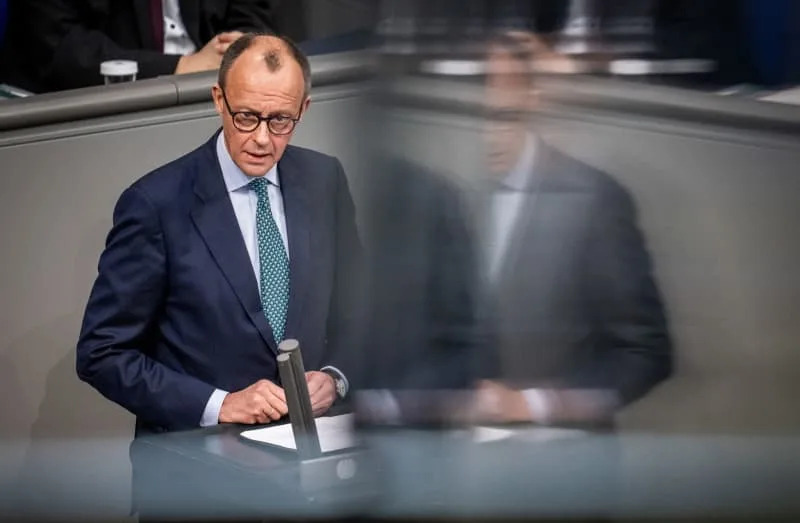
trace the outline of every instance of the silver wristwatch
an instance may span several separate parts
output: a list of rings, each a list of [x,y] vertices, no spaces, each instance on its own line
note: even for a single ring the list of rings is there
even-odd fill
[[[330,369],[324,369],[323,372],[324,372],[333,378],[338,401],[339,400],[344,399],[347,393],[347,384],[345,380],[336,372]]]

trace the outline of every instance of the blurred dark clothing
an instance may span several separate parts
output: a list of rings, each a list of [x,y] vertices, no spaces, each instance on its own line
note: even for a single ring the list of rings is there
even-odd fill
[[[561,388],[602,389],[615,391],[623,404],[639,398],[671,373],[671,346],[661,299],[651,274],[651,262],[636,222],[634,205],[628,193],[608,175],[568,157],[539,141],[530,175],[520,194],[522,200],[506,251],[495,277],[487,277],[484,316],[491,334],[489,346],[498,357],[496,376],[522,388],[545,386]]]
[[[697,80],[721,86],[746,83],[768,86],[792,85],[800,82],[800,4],[794,0],[660,0],[655,16],[658,49],[665,58],[700,58],[715,61],[716,71]]]
[[[475,366],[479,339],[477,332],[475,257],[459,190],[439,175],[404,160],[386,160],[372,172],[366,205],[359,207],[366,225],[362,230],[369,255],[368,290],[365,341],[357,388],[402,389],[462,389],[471,386],[477,374]]]
[[[721,86],[753,81],[755,74],[746,36],[746,20],[743,14],[743,0],[661,0],[658,4],[654,15],[656,44],[660,56],[669,59],[692,58],[713,60],[716,70],[708,75],[694,76],[691,81]]]
[[[99,63],[113,59],[136,60],[139,68],[138,79],[174,74],[180,55],[164,55],[154,32],[149,0],[10,0],[10,21],[4,49],[5,82],[35,92],[75,88],[103,84]],[[188,33],[198,50],[220,32],[232,30],[253,31],[272,31],[274,27],[271,2],[267,0],[180,0],[181,17]]]
[[[742,16],[746,22],[745,38],[749,49],[755,75],[754,82],[761,85],[772,86],[790,85],[800,83],[800,3],[795,0],[744,0]]]
[[[2,48],[4,40],[6,30],[7,18],[7,11],[8,9],[7,4],[7,0],[0,0],[0,48]]]

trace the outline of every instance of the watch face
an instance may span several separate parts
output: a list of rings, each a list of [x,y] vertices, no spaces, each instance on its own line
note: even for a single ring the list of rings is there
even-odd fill
[[[345,384],[344,380],[340,379],[335,379],[336,390],[337,394],[340,398],[344,398],[346,392],[345,388]]]

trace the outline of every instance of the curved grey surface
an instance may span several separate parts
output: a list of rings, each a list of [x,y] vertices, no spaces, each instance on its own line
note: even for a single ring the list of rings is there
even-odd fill
[[[216,79],[216,72],[205,72],[187,75],[169,76],[110,86],[99,86],[44,94],[31,97],[0,102],[0,131],[9,131],[37,126],[127,113],[209,101],[210,89]],[[365,77],[371,70],[372,61],[368,53],[354,52],[311,57],[312,85],[319,87],[343,83]]]
[[[675,120],[683,125],[692,124],[714,125],[745,130],[758,130],[800,135],[800,107],[718,95],[710,93],[601,78],[572,76],[562,77],[540,78],[538,86],[543,105],[542,112],[578,112],[584,118],[588,112],[622,115],[630,119],[635,117]],[[391,85],[385,93],[384,101],[389,104],[457,114],[482,115],[484,95],[481,84],[438,78],[410,77]]]
[[[563,108],[642,116],[773,132],[800,134],[800,107],[761,102],[681,89],[592,77],[570,77],[543,77],[539,82],[544,102]],[[188,75],[168,76],[121,85],[93,87],[45,94],[32,97],[0,102],[0,132],[92,118],[171,107],[209,101],[209,91],[216,78],[216,71]],[[386,101],[447,112],[467,112],[475,114],[481,110],[483,94],[479,85],[439,78],[409,77],[388,89]],[[325,87],[366,79],[374,73],[378,57],[368,50],[310,57],[314,87]]]

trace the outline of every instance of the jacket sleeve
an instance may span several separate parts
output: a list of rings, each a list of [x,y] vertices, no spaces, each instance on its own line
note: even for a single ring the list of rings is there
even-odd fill
[[[362,334],[364,310],[363,305],[364,292],[363,269],[365,264],[363,248],[357,229],[355,217],[355,209],[344,170],[337,158],[336,163],[336,197],[335,208],[336,212],[335,235],[335,269],[333,291],[329,308],[329,318],[327,328],[328,336],[326,365],[332,365],[338,369],[350,380],[354,378],[360,365],[360,355],[358,349]]]
[[[87,305],[77,348],[77,375],[111,400],[125,408],[145,422],[171,430],[198,426],[205,406],[214,389],[212,386],[164,365],[152,358],[159,314],[163,308],[168,283],[164,239],[156,209],[141,190],[133,187],[123,193],[115,209],[113,226],[99,262],[99,271]]]
[[[670,375],[672,368],[671,344],[665,314],[660,295],[652,275],[652,264],[641,233],[636,224],[636,212],[629,194],[615,182],[610,181],[598,192],[586,240],[586,251],[583,257],[586,304],[594,324],[593,350],[588,359],[569,380],[568,386],[580,388],[599,388],[616,392],[619,402],[626,404],[642,396],[658,383]]]

